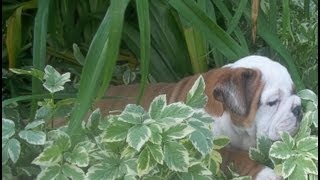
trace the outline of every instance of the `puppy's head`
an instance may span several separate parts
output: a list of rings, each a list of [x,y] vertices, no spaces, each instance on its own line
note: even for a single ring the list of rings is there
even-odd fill
[[[220,112],[214,113],[219,116],[223,114],[228,116],[233,124],[238,127],[255,129],[256,136],[266,136],[273,140],[279,140],[281,132],[288,132],[293,135],[297,129],[302,116],[301,111],[301,100],[295,93],[293,82],[286,68],[280,64],[265,57],[259,56],[248,56],[224,67],[231,72],[221,75],[212,91],[213,101],[221,104],[215,106],[220,107]]]

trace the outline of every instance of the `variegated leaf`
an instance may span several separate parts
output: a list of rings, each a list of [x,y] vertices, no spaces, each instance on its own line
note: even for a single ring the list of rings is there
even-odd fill
[[[189,157],[187,149],[181,144],[180,144],[176,142],[166,142],[164,145],[164,160],[169,169],[174,170],[172,171],[187,172],[189,163]]]
[[[194,131],[196,130],[190,126],[189,126],[186,124],[179,124],[170,128],[166,131],[165,130],[164,135],[168,137],[173,140],[178,139],[184,138],[185,137],[190,134]]]
[[[163,109],[167,104],[166,99],[166,95],[164,94],[162,95],[160,95],[153,99],[153,100],[150,105],[149,112],[150,117],[153,119],[159,119],[161,117],[161,113]]]
[[[147,146],[148,149],[153,157],[158,163],[162,165],[163,164],[164,156],[161,145],[159,144],[148,143]]]
[[[13,163],[16,163],[20,156],[21,148],[20,143],[17,139],[14,138],[10,139],[7,143],[7,148],[8,154]]]
[[[296,166],[295,160],[297,159],[293,156],[289,158],[284,161],[282,167],[282,174],[283,178],[286,178],[290,176],[294,170]]]
[[[151,136],[151,131],[149,127],[145,125],[136,125],[132,127],[131,127],[128,132],[126,142],[128,142],[129,146],[130,146],[137,150],[138,151],[140,151],[141,147],[148,141]]]
[[[203,108],[207,102],[207,97],[204,92],[205,88],[205,83],[203,77],[200,75],[198,79],[197,79],[192,87],[189,91],[186,98],[186,104],[194,108]]]
[[[65,158],[69,163],[74,164],[80,167],[87,167],[89,163],[89,155],[87,151],[84,147],[80,146],[76,146],[78,147],[75,147],[71,154],[70,152],[65,153]]]
[[[52,145],[43,150],[43,152],[38,155],[32,162],[32,164],[34,164],[42,166],[48,166],[53,164],[56,163],[60,162],[62,159],[62,153],[60,147],[57,145]]]
[[[75,180],[83,180],[85,179],[85,175],[82,169],[79,168],[79,167],[67,164],[63,164],[61,169],[63,174],[66,178],[69,178]]]
[[[19,132],[19,137],[25,140],[30,144],[37,145],[41,145],[45,144],[46,140],[46,135],[45,133],[41,131],[27,130],[23,130]]]

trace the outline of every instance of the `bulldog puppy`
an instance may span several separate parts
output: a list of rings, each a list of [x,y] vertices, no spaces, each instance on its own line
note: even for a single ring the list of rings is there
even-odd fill
[[[214,118],[213,131],[213,135],[227,135],[230,139],[230,146],[221,151],[224,161],[222,167],[225,167],[228,163],[233,162],[237,171],[242,175],[252,175],[254,178],[262,180],[269,179],[280,179],[273,170],[257,163],[251,160],[248,155],[249,148],[255,146],[257,137],[262,136],[266,136],[273,140],[280,140],[280,131],[284,131],[294,134],[298,128],[299,122],[301,118],[301,100],[295,93],[293,82],[286,68],[280,64],[265,57],[259,56],[249,56],[218,69],[214,69],[202,74],[205,81],[206,87],[205,92],[208,97],[208,101],[204,109]],[[166,83],[152,84],[146,87],[144,95],[141,102],[142,106],[147,109],[153,98],[161,94],[166,94],[169,103],[185,100],[187,93],[190,89],[199,75],[195,75],[183,79],[177,83]],[[128,98],[109,99],[101,100],[95,104],[99,107],[105,115],[115,110],[123,110],[126,105],[130,103],[136,103],[136,99],[139,87],[135,85],[127,86],[113,86],[108,89],[106,96],[119,96]]]

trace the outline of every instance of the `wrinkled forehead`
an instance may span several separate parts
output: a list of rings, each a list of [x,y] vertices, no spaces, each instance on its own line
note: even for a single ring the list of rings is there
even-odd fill
[[[241,59],[231,64],[226,65],[226,67],[234,68],[243,67],[250,68],[254,68],[260,70],[262,74],[262,80],[264,81],[265,85],[264,84],[264,89],[279,89],[283,91],[285,92],[283,93],[290,93],[292,92],[294,87],[293,82],[286,68],[282,65],[281,64],[266,57],[260,56],[248,56],[246,57]]]

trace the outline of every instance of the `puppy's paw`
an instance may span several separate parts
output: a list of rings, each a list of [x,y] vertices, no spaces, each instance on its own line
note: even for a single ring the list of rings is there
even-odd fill
[[[263,169],[257,174],[256,179],[257,180],[282,180],[282,177],[277,175],[276,174],[271,168],[267,167],[266,167]]]

